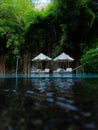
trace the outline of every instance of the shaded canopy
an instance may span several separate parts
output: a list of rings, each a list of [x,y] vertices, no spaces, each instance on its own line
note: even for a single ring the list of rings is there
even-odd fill
[[[51,58],[46,55],[42,53],[39,54],[39,55],[32,59],[32,61],[43,61],[52,60],[52,58]]]
[[[62,61],[60,62],[65,61],[74,61],[74,59],[68,55],[63,52],[62,54],[61,52],[61,54],[52,60],[57,61]]]

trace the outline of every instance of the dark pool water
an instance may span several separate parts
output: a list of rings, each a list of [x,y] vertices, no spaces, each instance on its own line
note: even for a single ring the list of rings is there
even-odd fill
[[[17,78],[1,78],[0,81],[0,130],[98,130],[98,78]]]

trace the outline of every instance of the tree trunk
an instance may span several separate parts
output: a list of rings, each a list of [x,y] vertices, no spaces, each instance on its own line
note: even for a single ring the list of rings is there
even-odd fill
[[[24,54],[23,57],[23,74],[30,74],[31,66],[30,60],[31,61],[29,56],[27,55],[29,54]]]
[[[0,57],[0,74],[5,74],[5,54],[1,54]]]

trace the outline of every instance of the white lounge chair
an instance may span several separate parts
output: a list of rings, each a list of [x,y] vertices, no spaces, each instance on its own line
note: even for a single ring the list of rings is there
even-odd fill
[[[48,68],[46,68],[44,72],[47,73],[49,73],[50,69]]]
[[[42,70],[41,69],[37,69],[35,70],[31,70],[31,73],[34,74],[38,73]]]
[[[66,71],[62,68],[57,68],[57,70],[54,70],[53,73],[64,73]]]
[[[40,72],[38,73],[44,74],[48,74],[50,70],[49,68],[45,68],[45,70],[38,71]]]
[[[72,73],[73,69],[72,71],[72,68],[66,68],[65,72],[68,73]]]

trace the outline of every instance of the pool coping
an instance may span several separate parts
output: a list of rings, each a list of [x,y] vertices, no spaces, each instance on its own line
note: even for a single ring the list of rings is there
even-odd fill
[[[16,74],[18,75],[14,74],[4,74],[6,75],[0,74],[0,78],[98,78],[98,74]]]

